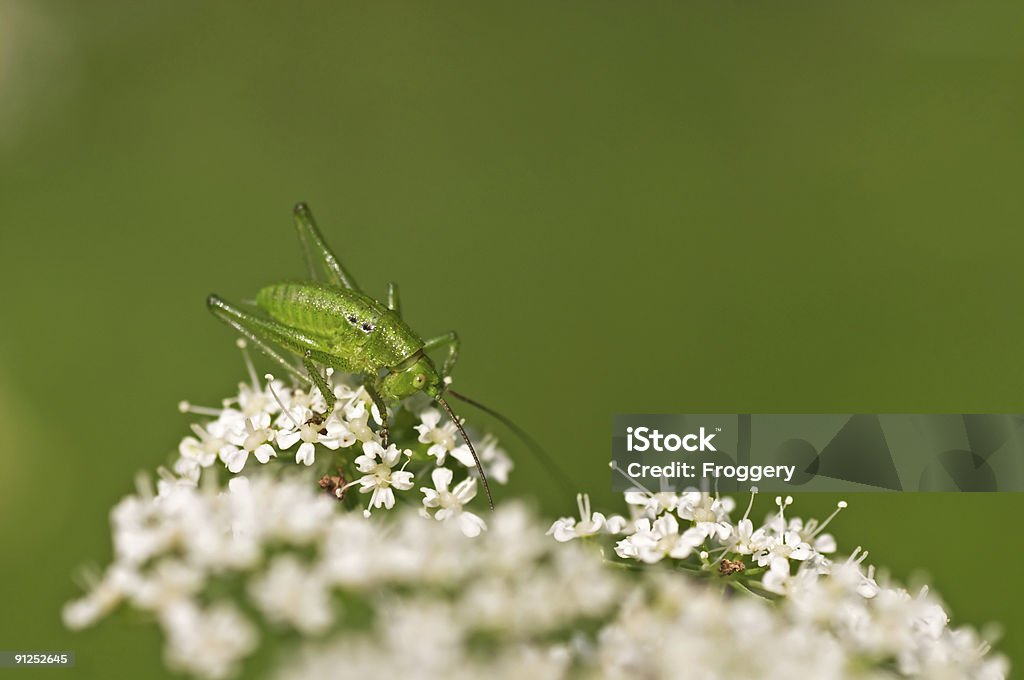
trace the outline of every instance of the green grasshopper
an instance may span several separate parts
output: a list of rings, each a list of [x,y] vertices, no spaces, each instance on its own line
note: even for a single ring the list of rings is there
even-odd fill
[[[462,425],[443,396],[459,352],[460,340],[454,331],[424,341],[401,319],[398,286],[390,282],[386,305],[361,292],[353,278],[327,246],[308,207],[300,202],[293,210],[297,231],[313,281],[284,282],[265,286],[257,293],[256,303],[268,316],[246,312],[211,294],[206,303],[212,313],[249,340],[301,381],[314,383],[326,400],[327,412],[313,415],[311,422],[322,422],[332,411],[337,400],[320,366],[363,375],[363,385],[379,411],[382,421],[380,434],[386,447],[388,443],[387,404],[422,392],[440,405],[455,424],[472,455],[492,510],[493,499],[486,475],[473,446]],[[427,352],[444,348],[449,351],[439,372]],[[283,357],[274,346],[301,357],[305,374]],[[449,389],[448,393],[495,415],[511,426],[507,419],[476,402]]]

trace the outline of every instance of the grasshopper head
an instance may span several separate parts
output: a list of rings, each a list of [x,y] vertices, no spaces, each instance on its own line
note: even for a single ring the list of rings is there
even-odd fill
[[[433,398],[441,393],[441,380],[436,369],[430,359],[425,356],[422,356],[408,366],[390,373],[383,378],[381,385],[381,396],[386,400],[399,400],[419,392],[424,392]]]

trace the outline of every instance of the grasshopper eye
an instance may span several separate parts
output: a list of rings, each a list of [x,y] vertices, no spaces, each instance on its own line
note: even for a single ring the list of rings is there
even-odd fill
[[[413,384],[417,389],[421,388],[425,385],[426,381],[426,376],[421,373],[415,376],[413,380]]]

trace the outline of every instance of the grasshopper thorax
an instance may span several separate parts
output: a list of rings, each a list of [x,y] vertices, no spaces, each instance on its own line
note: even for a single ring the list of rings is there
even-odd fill
[[[385,401],[398,400],[411,396],[422,391],[432,398],[436,398],[441,392],[442,382],[437,370],[430,359],[425,355],[418,353],[420,356],[414,356],[392,369],[380,380],[379,392]]]

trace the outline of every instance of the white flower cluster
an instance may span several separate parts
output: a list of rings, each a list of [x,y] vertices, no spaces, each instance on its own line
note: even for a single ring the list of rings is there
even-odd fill
[[[198,407],[182,401],[180,411],[205,416],[207,421],[191,424],[193,435],[183,438],[171,467],[177,483],[197,485],[202,471],[219,464],[231,474],[239,474],[257,464],[263,465],[288,458],[308,467],[317,465],[323,487],[342,500],[351,487],[367,497],[365,515],[379,508],[390,510],[396,505],[396,492],[415,490],[417,476],[430,477],[433,486],[419,486],[422,513],[443,521],[456,521],[468,535],[478,535],[485,526],[483,519],[463,508],[476,496],[475,464],[467,445],[459,441],[456,425],[430,406],[414,410],[415,425],[391,430],[391,443],[385,448],[380,437],[381,415],[366,389],[345,384],[329,372],[336,403],[328,414],[325,399],[315,387],[308,390],[276,380],[269,373],[261,383],[254,370],[243,341],[239,341],[250,375],[250,383],[240,383],[237,396],[225,400],[220,408]],[[490,479],[505,484],[513,464],[492,435],[479,441],[478,454]],[[444,464],[450,455],[463,479],[450,489],[455,472]],[[408,400],[397,408],[411,410],[416,400]],[[317,450],[327,452],[318,466]],[[336,457],[333,452],[358,452]]]
[[[843,501],[823,523],[784,515],[793,498],[776,498],[777,510],[757,529],[749,518],[756,488],[742,517],[733,522],[734,500],[702,492],[666,493],[626,493],[625,498],[631,509],[630,518],[592,513],[588,497],[579,496],[580,518],[560,518],[547,532],[560,542],[596,536],[618,537],[613,550],[620,559],[648,564],[666,561],[690,579],[666,576],[663,570],[653,572],[660,585],[625,603],[619,620],[602,631],[603,672],[608,677],[671,677],[683,666],[715,669],[707,677],[919,678],[996,680],[1007,677],[1007,663],[969,628],[952,629],[942,604],[925,587],[915,595],[895,585],[879,584],[873,567],[861,568],[867,554],[858,547],[846,560],[834,561],[826,556],[837,551],[836,540],[823,530],[845,505]],[[752,596],[724,601],[721,594],[726,587]],[[694,591],[698,575],[708,584]],[[652,639],[651,630],[663,631]]]
[[[509,503],[492,516],[490,531],[471,541],[454,524],[424,523],[415,511],[398,512],[394,522],[369,522],[316,490],[305,474],[271,475],[262,474],[231,478],[226,489],[204,481],[198,486],[160,482],[156,492],[142,481],[138,493],[122,500],[112,511],[115,560],[84,597],[65,606],[64,622],[75,630],[91,625],[124,603],[152,615],[165,634],[165,658],[170,668],[204,678],[223,678],[239,673],[244,660],[269,638],[295,632],[307,639],[329,639],[329,634],[347,631],[339,637],[347,674],[364,662],[369,669],[391,665],[419,677],[454,660],[467,664],[465,645],[484,636],[510,649],[607,613],[614,606],[618,590],[601,560],[581,549],[565,549],[549,541],[520,507]],[[376,643],[403,650],[392,658],[375,657],[367,641],[373,626],[385,633]],[[281,659],[283,667],[300,667],[314,660],[293,654]],[[559,662],[548,649],[540,649],[549,663]]]
[[[855,569],[818,581],[815,585],[772,604],[750,596],[723,599],[722,592],[660,569],[651,571],[649,588],[631,593],[614,622],[602,629],[598,639],[600,677],[620,679],[681,677],[838,680],[916,678],[931,680],[1001,680],[1007,676],[1008,665],[968,628],[949,630],[939,606],[925,591],[914,597],[899,589],[883,589],[876,598],[866,599],[856,592],[860,576]]]
[[[300,474],[233,477],[225,490],[206,480],[197,486],[161,481],[156,492],[143,483],[138,493],[123,500],[112,512],[115,561],[84,597],[67,605],[63,618],[73,629],[90,625],[123,603],[152,614],[164,632],[168,666],[205,679],[237,675],[259,646],[276,649],[275,673],[280,680],[338,675],[425,678],[634,678],[687,677],[1001,679],[1007,675],[1006,663],[968,628],[951,629],[941,604],[925,589],[913,595],[903,589],[878,584],[857,558],[831,563],[815,547],[835,547],[814,524],[781,519],[787,502],[756,532],[728,519],[729,500],[707,496],[633,496],[635,519],[596,516],[583,496],[584,522],[560,520],[550,532],[563,539],[613,530],[628,532],[617,550],[630,561],[610,563],[588,545],[545,540],[541,526],[517,504],[504,504],[492,517],[489,531],[470,541],[455,524],[424,523],[414,511],[396,513],[391,522],[368,522],[316,489]],[[690,530],[729,550],[714,560],[702,544],[688,549],[709,578],[643,565],[684,551],[696,538],[682,539]],[[760,585],[742,583],[747,570],[782,574],[776,558],[801,564],[772,600],[751,595]]]
[[[632,510],[632,521],[621,520],[625,537],[616,543],[615,552],[619,557],[654,563],[666,558],[685,560],[695,555],[700,568],[725,566],[725,570],[742,571],[753,565],[768,569],[760,584],[768,591],[783,595],[796,577],[791,574],[793,564],[807,572],[828,573],[831,563],[825,556],[837,549],[835,538],[823,530],[847,503],[841,501],[836,510],[822,524],[814,520],[804,523],[799,517],[786,521],[785,508],[792,503],[792,497],[776,497],[778,512],[771,515],[763,526],[755,530],[749,516],[756,493],[755,487],[745,514],[736,524],[729,519],[735,507],[733,500],[695,491],[678,494],[630,492],[624,495]]]
[[[907,678],[997,680],[1007,677],[1007,663],[969,628],[951,628],[944,608],[926,588],[913,594],[861,567],[867,555],[858,549],[845,561],[831,557],[838,547],[825,522],[786,516],[792,498],[776,498],[777,509],[757,528],[750,518],[754,497],[736,522],[733,500],[704,493],[627,493],[628,516],[594,513],[587,495],[578,496],[580,518],[560,518],[547,532],[520,506],[505,502],[485,521],[465,508],[477,493],[471,456],[439,412],[407,402],[395,408],[390,446],[384,447],[378,432],[381,420],[365,390],[334,383],[338,404],[329,414],[320,393],[255,377],[219,409],[182,408],[208,417],[182,442],[171,470],[162,469],[155,490],[146,479],[111,511],[114,559],[103,573],[87,579],[87,593],[64,607],[64,622],[73,629],[88,627],[123,605],[150,614],[164,634],[167,666],[200,678],[254,677],[270,669],[279,680],[340,675],[423,678],[734,678]],[[478,450],[491,478],[504,483],[512,464],[489,436]],[[364,520],[373,508],[395,509],[408,491],[417,500],[378,522]],[[254,668],[257,649],[261,659],[274,659],[274,669]]]
[[[735,523],[729,517],[735,506],[733,499],[696,491],[680,493],[626,492],[625,499],[631,510],[630,518],[615,515],[607,517],[591,510],[588,496],[578,496],[580,518],[562,517],[547,532],[560,542],[602,534],[625,536],[614,545],[618,557],[653,564],[669,558],[705,571],[712,567],[735,574],[753,565],[768,570],[761,585],[769,592],[784,594],[797,576],[791,575],[791,561],[814,573],[828,573],[831,563],[825,556],[836,551],[835,539],[823,530],[847,503],[840,502],[835,512],[823,522],[796,518],[786,521],[785,508],[792,503],[792,497],[776,498],[778,512],[771,515],[763,526],[755,530],[749,517],[756,491],[754,487],[745,515]]]
[[[148,483],[140,479],[138,494],[126,497],[112,509],[111,518],[115,559],[100,579],[93,579],[88,594],[64,607],[64,622],[73,629],[88,627],[126,601],[137,609],[154,614],[166,637],[166,661],[171,667],[209,678],[225,677],[235,672],[238,660],[253,652],[258,644],[258,630],[237,604],[229,600],[209,602],[203,595],[218,580],[257,569],[267,560],[266,547],[277,543],[296,550],[319,541],[335,514],[335,504],[328,496],[314,493],[307,480],[298,478],[278,480],[268,475],[250,482],[245,476],[231,479],[228,490],[220,491],[207,482],[202,488],[161,480],[156,494]],[[303,608],[303,626],[317,616],[316,612]]]

